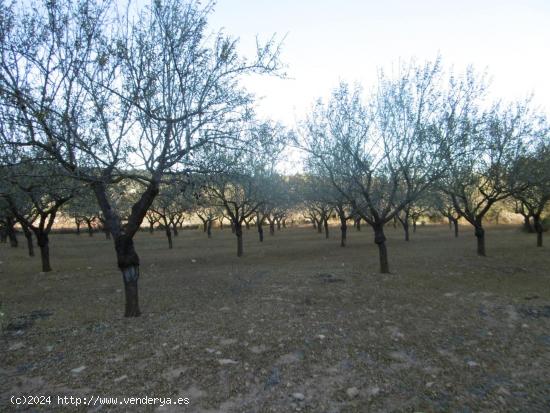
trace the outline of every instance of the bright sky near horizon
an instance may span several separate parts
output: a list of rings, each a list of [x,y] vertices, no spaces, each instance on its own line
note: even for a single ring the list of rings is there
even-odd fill
[[[440,53],[445,67],[453,66],[456,71],[462,71],[470,64],[479,71],[487,70],[490,76],[492,96],[509,100],[535,93],[534,101],[550,115],[550,0],[464,0],[460,1],[428,0],[316,0],[219,0],[210,19],[210,30],[224,29],[226,33],[240,38],[242,50],[249,55],[254,46],[256,34],[262,40],[267,40],[275,33],[281,38],[286,35],[282,49],[282,60],[287,66],[288,79],[262,77],[248,80],[246,86],[263,99],[259,104],[259,114],[292,126],[307,113],[316,98],[326,97],[341,80],[361,83],[366,90],[374,85],[378,68],[389,70],[401,59],[407,61],[413,57],[420,61],[433,60]]]

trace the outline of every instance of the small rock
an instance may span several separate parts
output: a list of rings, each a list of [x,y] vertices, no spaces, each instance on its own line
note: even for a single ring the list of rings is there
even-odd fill
[[[53,345],[47,345],[45,348],[47,352],[49,352],[53,351],[54,347]]]
[[[222,339],[221,341],[220,339],[220,344],[224,346],[232,345],[237,343],[237,339]]]
[[[380,388],[377,386],[373,386],[368,388],[367,393],[370,396],[375,396],[379,394],[380,392]]]
[[[359,390],[355,387],[351,387],[346,390],[347,397],[348,396],[351,400],[359,395]]]
[[[321,334],[320,333],[317,337],[321,340],[325,339],[325,335]]]
[[[524,328],[528,328],[528,325],[524,323],[524,325],[523,323],[521,327]]]
[[[71,370],[71,373],[78,374],[82,372],[82,371],[86,369],[86,366],[83,365],[83,366],[78,367]]]
[[[297,392],[296,393],[292,393],[292,395],[291,395],[293,399],[300,401],[304,400],[305,398],[304,394]]]
[[[434,382],[427,382],[426,385],[427,388],[431,388],[434,384]]]
[[[196,263],[197,262],[196,259],[191,259],[192,264],[193,263]]]
[[[219,311],[224,311],[222,312],[230,311],[230,307],[225,306],[221,308],[220,307]]]
[[[299,362],[303,359],[304,355],[302,351],[296,351],[298,352],[290,353],[280,356],[276,363],[277,364],[290,364]],[[280,347],[283,347],[285,345],[281,344],[280,343]]]
[[[176,367],[178,368],[173,368],[165,371],[162,375],[162,377],[168,380],[173,380],[177,379],[187,371],[187,367]]]
[[[473,368],[477,367],[480,365],[477,362],[473,361],[468,361],[467,363],[468,367]]]
[[[13,351],[18,350],[24,347],[24,343],[22,342],[15,342],[15,343],[11,345],[8,349],[8,351]]]
[[[274,367],[268,377],[264,386],[264,389],[267,389],[271,387],[279,384],[281,380],[280,376],[280,372],[278,368]]]
[[[87,267],[88,270],[92,270],[92,267],[90,266]]]
[[[511,394],[507,389],[500,385],[496,392],[497,394],[501,395],[510,396]]]
[[[218,360],[219,364],[224,365],[229,365],[238,364],[238,362],[234,360],[230,359],[220,359]]]
[[[120,382],[127,379],[129,377],[126,375],[122,375],[122,376],[115,378],[114,381],[116,383]]]
[[[248,349],[253,353],[256,354],[260,354],[264,352],[269,348],[264,345],[262,344],[263,345],[256,346],[252,346]]]
[[[207,353],[215,353],[216,351],[216,350],[211,348],[207,348],[205,349]]]

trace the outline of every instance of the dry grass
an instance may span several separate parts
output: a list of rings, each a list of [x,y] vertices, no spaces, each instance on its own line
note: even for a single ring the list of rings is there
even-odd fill
[[[136,242],[142,261],[141,304],[144,317],[124,320],[121,276],[116,269],[112,243],[100,236],[54,235],[51,240],[53,273],[39,274],[39,258],[29,259],[23,246],[16,250],[0,245],[0,299],[4,313],[0,365],[0,409],[11,411],[10,394],[45,394],[118,396],[189,397],[192,404],[172,411],[207,412],[288,412],[491,411],[550,412],[550,255],[547,248],[535,248],[534,236],[521,233],[515,228],[504,226],[487,230],[488,258],[477,258],[472,230],[464,226],[460,239],[454,239],[446,227],[421,227],[408,244],[402,240],[402,231],[387,229],[391,275],[380,275],[372,232],[366,227],[360,233],[350,230],[348,248],[339,248],[336,227],[329,241],[309,228],[287,229],[259,244],[254,229],[245,233],[245,258],[235,257],[236,242],[230,231],[216,231],[210,241],[199,231],[182,231],[175,241],[175,250],[168,250],[162,233],[138,235]],[[151,411],[151,407],[121,408],[117,411]],[[358,389],[357,396],[345,394],[352,386]],[[87,367],[78,374],[70,371],[81,366]],[[235,364],[219,363],[228,358]],[[104,405],[101,412],[115,409]],[[292,396],[302,392],[303,400]]]

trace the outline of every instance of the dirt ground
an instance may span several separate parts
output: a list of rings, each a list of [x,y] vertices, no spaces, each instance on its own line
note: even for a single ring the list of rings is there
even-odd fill
[[[117,270],[112,243],[99,234],[93,236],[68,234],[51,236],[52,273],[40,273],[39,257],[27,258],[22,237],[17,251],[0,244],[0,295],[2,318],[0,365],[0,411],[40,411],[283,412],[550,412],[550,255],[547,247],[535,248],[535,237],[510,226],[487,228],[487,258],[476,257],[474,232],[466,225],[456,240],[446,226],[420,227],[407,244],[401,230],[387,229],[391,275],[379,275],[377,251],[370,228],[350,231],[348,248],[340,248],[336,226],[328,240],[308,227],[285,229],[259,243],[254,229],[245,232],[245,257],[236,258],[236,240],[229,230],[215,230],[213,240],[198,231],[181,231],[170,251],[163,233],[139,233],[136,242],[141,258],[140,298],[143,317],[124,319],[122,278]],[[92,398],[118,396],[117,405],[103,404],[59,407],[57,395]],[[189,398],[189,405],[124,405],[119,401],[124,397]],[[9,402],[12,395],[54,395],[50,405],[17,407]]]

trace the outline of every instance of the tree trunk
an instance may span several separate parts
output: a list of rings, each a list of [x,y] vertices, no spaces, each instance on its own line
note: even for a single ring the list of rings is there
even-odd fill
[[[272,237],[275,233],[275,221],[270,220],[269,223],[269,232]]]
[[[139,308],[138,291],[139,267],[139,258],[135,250],[132,238],[124,234],[115,238],[115,247],[117,255],[118,266],[122,273],[125,290],[125,317],[138,317],[141,313]]]
[[[172,226],[173,235],[176,236],[180,235],[179,234],[177,227],[177,224],[175,223],[173,223]]]
[[[477,254],[480,256],[486,256],[485,243],[485,232],[483,228],[481,223],[477,223],[475,227],[475,235],[477,239]]]
[[[316,230],[317,228],[316,220],[314,219],[313,218],[312,223],[313,229]]]
[[[34,252],[34,248],[32,236],[32,232],[27,228],[24,225],[23,227],[23,231],[27,241],[28,252],[29,256],[33,257],[35,255]]]
[[[453,218],[452,221],[452,222],[454,226],[454,232],[455,238],[458,237],[459,233],[459,230],[458,219]]]
[[[207,225],[207,234],[208,238],[211,238],[212,236],[212,230],[211,232],[212,224],[212,220],[208,220]]]
[[[41,254],[42,272],[50,272],[52,269],[50,265],[49,248],[49,238],[47,234],[43,233],[37,233],[36,236],[38,245],[40,249]]]
[[[81,223],[79,221],[75,221],[76,227],[76,235],[80,235],[81,234],[80,231]]]
[[[264,239],[263,226],[260,220],[259,219],[257,226],[258,233],[259,237],[259,242],[263,242]]]
[[[280,219],[276,221],[277,223],[277,230],[280,231],[281,229],[281,221]]]
[[[534,227],[533,226],[530,221],[530,215],[528,215],[522,214],[524,219],[524,230],[528,232],[529,233],[534,233],[535,231]]]
[[[448,219],[448,223],[450,232],[452,230],[452,226],[454,222],[454,219],[449,216],[447,217]]]
[[[537,247],[542,247],[543,245],[543,227],[540,221],[540,216],[538,215],[534,215],[534,228],[537,234]]]
[[[10,247],[15,248],[19,247],[18,246],[18,242],[16,233],[13,222],[11,220],[7,220],[6,229],[8,237],[10,241]]]
[[[345,217],[341,215],[340,217],[341,225],[341,247],[345,247],[346,246],[347,236],[347,221]]]
[[[286,221],[286,219],[285,219],[283,220],[282,221],[282,226],[283,228],[287,228]]]
[[[415,233],[417,228],[417,221],[413,219],[413,233]]]
[[[168,241],[168,245],[169,249],[173,249],[172,235],[171,230],[169,225],[165,225],[165,231]]]
[[[151,222],[149,224],[149,233],[152,234],[154,233],[154,224],[155,223]]]
[[[91,224],[91,220],[86,220],[87,226],[88,234],[90,237],[93,236],[93,228]]]
[[[126,307],[125,312],[125,317],[138,317],[141,313],[139,308],[138,293],[139,265],[139,257],[136,252],[133,241],[133,237],[138,230],[148,210],[159,192],[159,184],[157,180],[153,180],[149,184],[136,203],[134,203],[131,209],[131,213],[126,223],[121,225],[120,219],[112,209],[107,198],[105,185],[101,182],[94,183],[93,187],[97,200],[105,216],[105,225],[109,230],[109,235],[112,231],[117,257],[117,264],[122,273],[125,290]]]
[[[201,221],[203,222],[203,232],[206,233],[208,228],[206,227],[208,227],[207,222],[206,220]]]
[[[389,267],[387,251],[386,244],[385,245],[386,240],[383,229],[383,224],[377,224],[373,226],[375,235],[374,240],[377,245],[379,250],[380,272],[383,273],[389,273]]]
[[[401,223],[403,227],[405,235],[405,241],[409,242],[408,241],[410,240],[409,235],[409,226],[408,219],[405,219],[401,221]]]
[[[250,224],[248,220],[245,220],[245,224],[246,230],[249,230],[250,228]]]
[[[238,223],[234,223],[235,233],[235,234],[237,238],[237,256],[240,257],[243,255],[243,240],[242,223],[240,222],[236,222]]]
[[[322,228],[322,220],[316,220],[317,231],[320,235],[321,234],[323,229]]]
[[[325,238],[328,239],[329,237],[329,233],[328,218],[325,218],[323,221],[324,228],[325,234]]]
[[[361,218],[359,218],[355,221],[356,225],[356,229],[357,231],[361,231]]]

